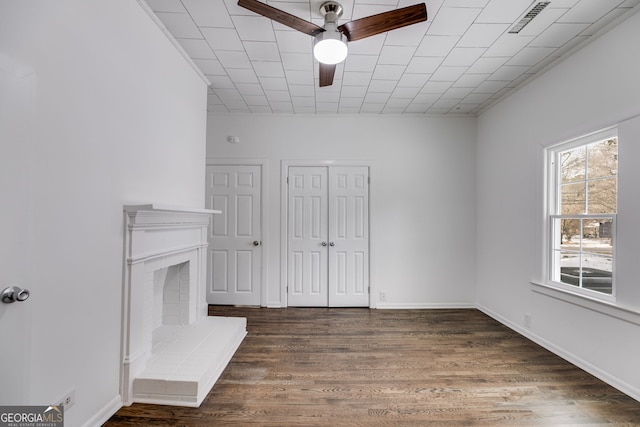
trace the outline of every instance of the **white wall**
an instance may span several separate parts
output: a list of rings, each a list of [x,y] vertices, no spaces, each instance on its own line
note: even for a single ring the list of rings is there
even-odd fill
[[[242,158],[265,159],[268,166],[267,187],[268,225],[263,239],[267,256],[267,298],[262,304],[275,307],[285,304],[281,294],[280,259],[281,214],[280,209],[281,186],[280,177],[281,160],[366,160],[371,162],[370,208],[371,280],[373,306],[406,307],[469,306],[473,301],[475,265],[475,118],[464,118],[373,116],[246,116],[210,114],[208,119],[207,158]],[[386,290],[387,304],[377,304],[379,290]],[[226,137],[234,135],[240,138],[240,144],[229,144]]]
[[[28,187],[32,187],[29,216],[33,242],[30,259],[29,285],[33,315],[30,364],[27,404],[47,405],[74,389],[76,404],[65,415],[67,426],[96,425],[120,406],[119,377],[123,240],[123,204],[154,203],[203,208],[206,111],[206,85],[187,64],[135,0],[32,0],[0,2],[0,53],[34,71],[37,80],[35,113],[33,118],[34,156],[24,168],[32,171]]]
[[[637,53],[640,36],[640,14],[636,14],[621,25],[593,42],[480,116],[478,121],[477,202],[478,243],[477,250],[477,302],[483,310],[640,400],[640,371],[637,364],[640,358],[640,290],[637,273],[640,233],[637,221],[640,216],[640,201],[637,184],[640,180],[640,118],[640,84],[640,57]],[[619,191],[617,249],[617,303],[632,310],[617,310],[579,298],[561,297],[529,283],[543,280],[543,147],[619,123]],[[532,315],[531,329],[523,327],[525,313]]]

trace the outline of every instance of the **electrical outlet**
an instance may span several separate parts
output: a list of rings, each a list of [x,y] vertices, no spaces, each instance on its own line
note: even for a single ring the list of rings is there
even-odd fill
[[[379,291],[379,301],[383,302],[387,300],[386,293],[386,291]]]
[[[531,328],[531,326],[532,316],[529,314],[525,314],[524,317],[524,326],[529,329]]]
[[[63,406],[66,413],[74,404],[75,402],[75,392],[76,391],[72,390],[63,397],[57,400],[56,405],[57,406]]]

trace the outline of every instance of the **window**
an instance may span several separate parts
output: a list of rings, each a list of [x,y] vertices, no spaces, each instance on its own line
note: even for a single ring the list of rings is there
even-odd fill
[[[567,142],[548,149],[549,181],[549,252],[550,256],[549,269],[549,282],[557,286],[604,299],[613,299],[615,278],[615,241],[617,198],[618,138],[615,130],[608,130]]]

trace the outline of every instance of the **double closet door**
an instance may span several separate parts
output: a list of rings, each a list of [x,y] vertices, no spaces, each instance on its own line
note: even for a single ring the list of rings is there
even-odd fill
[[[289,306],[343,307],[369,306],[369,167],[363,166],[290,166],[288,170],[288,216],[287,293]]]

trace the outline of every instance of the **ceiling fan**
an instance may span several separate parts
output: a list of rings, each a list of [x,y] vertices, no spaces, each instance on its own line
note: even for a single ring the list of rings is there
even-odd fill
[[[350,42],[358,40],[427,20],[426,4],[422,3],[366,17],[348,22],[338,26],[337,22],[343,12],[342,5],[332,0],[324,2],[320,7],[320,13],[324,16],[325,22],[324,27],[322,27],[256,0],[239,0],[238,5],[308,35],[315,37],[314,55],[319,62],[319,87],[332,85],[336,68],[336,64],[341,62],[346,58],[347,50],[345,39]],[[325,53],[330,56],[322,56],[324,48],[328,49]]]

